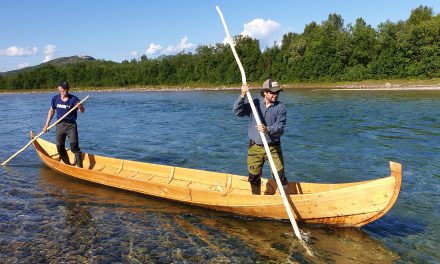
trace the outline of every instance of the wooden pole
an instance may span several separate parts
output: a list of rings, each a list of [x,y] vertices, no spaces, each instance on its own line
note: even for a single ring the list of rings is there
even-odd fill
[[[302,237],[299,229],[293,215],[292,209],[290,205],[281,182],[275,165],[265,136],[263,132],[259,131],[268,159],[280,193],[295,234],[310,255],[313,255],[308,247]],[[236,61],[239,67],[241,73],[242,79],[242,84],[247,84],[245,72],[240,60],[236,52],[234,45],[233,40],[230,36],[227,26],[222,13],[218,6],[216,6],[217,11],[220,17],[224,27],[227,37],[227,41],[231,48]],[[249,91],[245,93],[250,104],[253,114],[258,126],[262,124],[251,95]]]
[[[11,160],[23,151],[37,139],[42,136],[45,132],[43,131],[40,133],[26,144],[26,145],[10,157],[2,163],[0,164],[3,166],[4,166]],[[47,130],[51,129],[53,127],[64,119],[64,118],[78,107],[78,104],[71,109],[64,115],[60,118],[54,123],[50,126],[49,126]],[[88,99],[89,95],[87,95],[83,100],[78,103],[81,104]]]

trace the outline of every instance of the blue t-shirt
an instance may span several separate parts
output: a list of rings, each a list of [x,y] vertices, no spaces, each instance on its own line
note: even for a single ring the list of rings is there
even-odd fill
[[[64,115],[74,107],[75,107],[78,102],[80,102],[80,101],[76,96],[69,94],[68,93],[68,97],[67,101],[62,101],[61,96],[62,95],[57,95],[52,98],[52,100],[51,105],[52,109],[56,109],[57,119],[61,118]],[[62,120],[64,120],[70,122],[75,122],[77,118],[77,109],[73,111]]]

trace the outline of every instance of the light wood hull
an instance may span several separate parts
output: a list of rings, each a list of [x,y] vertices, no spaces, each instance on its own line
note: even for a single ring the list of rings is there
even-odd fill
[[[84,180],[135,192],[178,201],[226,212],[248,216],[278,219],[289,219],[280,195],[276,189],[276,181],[264,179],[262,187],[262,195],[252,195],[247,177],[237,175],[199,170],[118,159],[89,154],[83,154],[83,168],[67,165],[60,161],[54,144],[38,138],[33,144],[37,153],[43,162],[50,168],[61,173]],[[400,164],[390,161],[391,176],[368,181],[337,184],[326,184],[289,182],[289,201],[292,207],[296,220],[300,222],[342,226],[362,226],[377,219],[386,213],[394,204],[400,191],[402,176],[402,168]],[[70,160],[73,161],[73,154],[68,150]]]

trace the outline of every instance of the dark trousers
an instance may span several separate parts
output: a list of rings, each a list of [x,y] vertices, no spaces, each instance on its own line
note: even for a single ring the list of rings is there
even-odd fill
[[[255,144],[253,141],[249,141],[249,144],[247,161],[249,176],[248,181],[253,185],[261,185],[262,169],[267,156],[265,151],[264,146]],[[280,143],[276,143],[278,144],[269,145],[269,149],[270,151],[281,182],[284,185],[288,183],[287,179],[285,175],[284,166],[283,156]],[[272,172],[272,177],[274,176]]]
[[[58,151],[59,152],[64,150],[65,153],[65,145],[66,137],[68,137],[71,148],[72,153],[80,153],[79,143],[78,136],[77,126],[76,122],[71,123],[66,121],[62,121],[56,125],[56,143]]]

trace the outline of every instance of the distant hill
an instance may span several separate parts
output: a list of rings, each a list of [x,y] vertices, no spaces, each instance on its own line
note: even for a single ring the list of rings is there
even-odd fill
[[[48,65],[61,66],[69,64],[72,64],[80,62],[89,61],[95,61],[96,59],[90,56],[84,55],[75,55],[77,56],[63,57],[57,58],[37,65],[20,69],[0,73],[0,75],[11,75],[25,72],[44,66]]]

